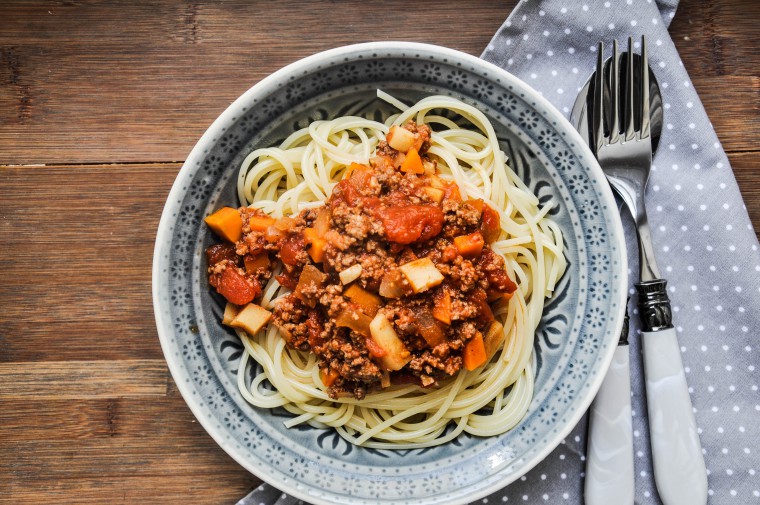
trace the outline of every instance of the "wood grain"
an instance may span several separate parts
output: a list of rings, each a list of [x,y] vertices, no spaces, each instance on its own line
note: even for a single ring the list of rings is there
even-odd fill
[[[155,233],[166,196],[179,168],[179,164],[147,164],[123,166],[110,165],[10,167],[0,168],[0,240],[4,253],[0,257],[0,271],[8,273],[0,284],[0,297],[3,313],[0,317],[0,362],[15,362],[51,360],[86,360],[96,355],[99,359],[161,359],[152,312],[150,276]],[[38,251],[48,251],[41,260]]]
[[[233,99],[272,71],[309,54],[340,45],[371,40],[408,40],[435,43],[478,55],[512,9],[517,0],[436,3],[388,1],[184,1],[156,0],[127,3],[89,1],[19,1],[0,2],[0,331],[0,503],[233,503],[261,482],[226,455],[196,421],[167,372],[153,320],[150,279],[153,244],[162,207],[182,161],[206,127]],[[716,131],[727,152],[755,229],[760,232],[760,171],[756,170],[760,132],[760,2],[749,0],[682,0],[670,32]]]
[[[473,1],[463,10],[458,2],[440,3],[432,16],[426,2],[390,1],[310,2],[291,0],[277,3],[277,11],[272,13],[269,2],[194,2],[152,1],[126,4],[67,2],[54,5],[40,2],[15,2],[0,19],[0,82],[7,83],[0,90],[0,163],[96,163],[174,161],[183,160],[203,131],[227,105],[264,76],[304,56],[337,46],[373,40],[410,40],[441,44],[478,55],[510,11],[515,1]],[[337,18],[337,26],[325,24],[324,20]]]
[[[169,374],[164,360],[118,360],[82,361],[68,360],[66,361],[49,361],[0,363],[0,400],[33,399],[43,401],[61,399],[115,398],[134,396],[146,397],[166,395]]]

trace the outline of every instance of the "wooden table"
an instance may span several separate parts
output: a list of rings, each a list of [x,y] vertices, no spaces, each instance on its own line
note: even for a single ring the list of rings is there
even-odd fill
[[[0,296],[0,503],[108,503],[112,502],[233,503],[261,482],[228,457],[196,422],[169,376],[156,335],[150,292],[150,271],[155,233],[164,201],[185,156],[212,120],[248,87],[279,67],[320,50],[359,41],[393,39],[432,42],[478,55],[513,7],[516,1],[476,1],[463,10],[453,1],[434,9],[420,1],[348,2],[261,2],[220,3],[159,1],[130,6],[90,2],[3,2],[0,6]],[[754,168],[760,155],[758,97],[760,85],[760,51],[757,43],[760,6],[755,0],[682,1],[671,33],[730,159],[756,230],[760,230],[760,174]]]

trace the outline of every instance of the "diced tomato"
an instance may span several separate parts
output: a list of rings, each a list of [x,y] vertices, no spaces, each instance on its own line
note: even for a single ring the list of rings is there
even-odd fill
[[[365,338],[365,342],[367,349],[372,357],[379,358],[383,357],[387,354],[385,350],[381,347],[371,338]]]
[[[390,241],[401,244],[408,244],[420,241],[424,241],[436,236],[440,233],[444,223],[444,214],[440,208],[428,205],[408,205],[382,208],[377,213],[383,223],[386,238]]]
[[[217,291],[231,303],[238,305],[244,305],[250,302],[261,293],[261,288],[255,278],[246,278],[236,267],[230,265],[221,273],[216,286]]]
[[[331,199],[334,200],[341,200],[350,205],[356,205],[360,202],[361,195],[354,184],[353,185],[349,179],[343,179],[334,187]]]
[[[283,241],[279,253],[280,258],[284,264],[295,266],[298,264],[298,253],[304,250],[306,245],[306,241],[302,234],[298,233],[290,233]]]
[[[496,240],[499,236],[501,231],[500,222],[500,217],[497,211],[484,203],[482,212],[481,231],[486,242],[490,243]]]
[[[231,243],[223,243],[219,244],[214,244],[207,248],[206,253],[209,266],[213,266],[223,260],[228,260],[234,263],[238,262],[238,257],[235,251],[235,245]]]
[[[340,376],[339,372],[337,370],[330,368],[326,368],[328,369],[322,368],[324,369],[320,369],[320,377],[323,383],[327,387],[332,386]]]
[[[285,273],[275,276],[275,279],[283,286],[289,289],[293,290],[297,287],[298,279],[291,276],[284,272]]]

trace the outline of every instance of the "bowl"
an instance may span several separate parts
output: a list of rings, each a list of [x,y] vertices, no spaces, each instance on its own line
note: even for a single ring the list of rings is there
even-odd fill
[[[285,492],[313,503],[361,504],[366,503],[452,504],[468,502],[492,493],[523,475],[557,446],[583,415],[598,389],[611,360],[621,327],[625,308],[627,264],[622,228],[612,193],[592,153],[564,117],[528,85],[498,67],[458,51],[430,45],[400,42],[377,42],[337,48],[305,58],[270,75],[244,93],[217,118],[194,147],[180,171],[168,197],[158,229],[153,262],[153,300],[159,337],[172,377],[195,416],[217,443],[244,468]],[[393,112],[391,106],[375,97],[378,87],[408,104],[431,94],[451,95],[477,107],[489,117],[514,170],[542,201],[557,202],[550,214],[563,230],[568,268],[552,299],[548,301],[534,343],[535,392],[529,410],[518,426],[503,435],[481,438],[464,434],[442,446],[411,450],[377,450],[350,445],[333,430],[299,425],[288,429],[282,424],[290,415],[282,411],[257,409],[246,402],[237,389],[236,374],[242,350],[238,337],[220,324],[220,306],[211,297],[205,277],[204,250],[214,240],[201,219],[221,205],[237,205],[235,182],[242,159],[256,147],[273,145],[313,120],[346,115],[363,115],[381,120]]]

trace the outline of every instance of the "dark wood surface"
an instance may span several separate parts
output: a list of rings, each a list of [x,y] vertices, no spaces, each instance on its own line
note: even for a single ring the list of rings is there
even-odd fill
[[[193,418],[168,374],[156,334],[150,294],[150,273],[154,237],[164,200],[186,154],[213,119],[248,87],[281,66],[323,49],[354,42],[385,39],[425,41],[479,54],[516,2],[474,1],[463,9],[460,2],[441,2],[434,10],[427,3],[391,0],[382,2],[140,2],[136,5],[95,2],[0,2],[0,364],[0,503],[233,503],[260,482],[221,451]],[[760,171],[755,170],[758,155],[760,66],[760,4],[752,0],[682,1],[670,32],[730,159],[755,228],[760,230]]]

